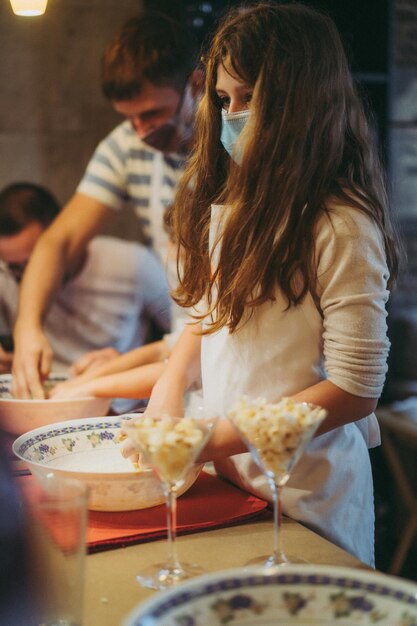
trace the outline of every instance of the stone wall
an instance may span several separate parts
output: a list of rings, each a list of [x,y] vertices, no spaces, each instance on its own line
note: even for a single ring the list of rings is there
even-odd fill
[[[43,184],[50,188],[61,202],[65,203],[72,194],[97,143],[120,120],[100,92],[100,60],[106,45],[119,25],[142,8],[141,0],[50,0],[45,15],[32,18],[14,16],[8,0],[0,2],[0,81],[1,87],[0,110],[0,186],[19,180],[26,180]],[[138,225],[129,213],[125,213],[111,227],[111,232],[135,238]]]

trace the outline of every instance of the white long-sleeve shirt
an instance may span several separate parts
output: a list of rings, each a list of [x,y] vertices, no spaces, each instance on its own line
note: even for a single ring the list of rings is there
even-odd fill
[[[329,218],[323,214],[317,225],[315,236],[315,249],[318,272],[318,305],[308,293],[301,304],[289,308],[281,293],[277,291],[276,300],[257,307],[248,321],[232,335],[227,328],[202,338],[202,375],[204,403],[208,414],[224,416],[234,403],[243,396],[262,397],[271,402],[296,393],[326,378],[345,391],[358,396],[376,398],[381,392],[384,381],[389,344],[386,333],[387,269],[381,234],[370,218],[355,208],[333,207]],[[284,491],[284,511],[368,562],[373,563],[373,511],[372,478],[367,448],[379,444],[379,431],[376,417],[372,415],[315,438],[294,471]],[[245,453],[218,465],[222,472],[241,486],[264,496],[270,496],[267,482],[249,456]],[[213,246],[227,210],[215,205],[212,209],[211,245]],[[215,249],[213,263],[217,262],[219,250]]]
[[[121,352],[125,352],[143,344],[146,338],[150,320],[154,321],[167,333],[170,329],[170,316],[171,302],[168,285],[163,267],[152,251],[140,244],[110,237],[97,237],[88,245],[86,262],[78,274],[61,287],[52,303],[44,322],[44,328],[54,354],[54,367],[56,371],[64,369],[89,351],[111,346]],[[0,269],[0,330],[3,335],[12,331],[16,317],[19,291],[19,285],[3,265]]]

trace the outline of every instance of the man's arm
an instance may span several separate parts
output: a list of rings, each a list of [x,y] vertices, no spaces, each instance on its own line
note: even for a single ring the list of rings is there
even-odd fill
[[[13,392],[16,397],[25,398],[31,397],[38,398],[44,397],[41,380],[47,376],[50,370],[53,356],[42,327],[43,319],[50,303],[65,278],[75,274],[83,262],[86,246],[93,236],[99,232],[112,214],[112,210],[96,200],[77,192],[71,199],[51,225],[40,238],[36,245],[24,274],[20,290],[18,313],[14,331],[15,350],[12,369],[13,377]]]

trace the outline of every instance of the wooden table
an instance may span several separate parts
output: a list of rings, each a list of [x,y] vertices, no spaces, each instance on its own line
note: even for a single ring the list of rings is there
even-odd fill
[[[167,553],[166,541],[161,540],[88,555],[86,568],[84,626],[119,626],[134,607],[157,592],[141,588],[134,577],[144,567],[150,564],[164,561]],[[178,551],[180,560],[197,563],[210,572],[243,566],[249,560],[263,554],[269,554],[272,548],[272,517],[270,521],[257,521],[246,524],[178,537]],[[282,536],[284,550],[311,563],[345,566],[366,569],[370,569],[356,558],[294,521],[285,518]]]

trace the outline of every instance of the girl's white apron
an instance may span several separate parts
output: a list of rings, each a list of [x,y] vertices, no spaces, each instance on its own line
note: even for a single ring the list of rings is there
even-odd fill
[[[244,395],[274,401],[297,392],[316,383],[325,377],[322,362],[322,318],[311,297],[307,297],[301,305],[285,311],[285,303],[277,297],[277,301],[263,304],[240,330],[230,335],[226,328],[212,335],[204,335],[202,341],[202,378],[204,402],[207,413],[225,416],[230,407]],[[369,564],[374,564],[374,512],[372,476],[368,448],[379,444],[379,431],[376,417],[372,415],[357,422],[346,425],[314,439],[293,471],[290,479],[283,491],[283,512],[306,525]],[[217,470],[245,489],[263,497],[271,498],[267,482],[248,453],[235,456],[216,464]],[[225,207],[213,205],[210,244],[214,250],[213,263],[217,263],[219,250],[214,248]]]

